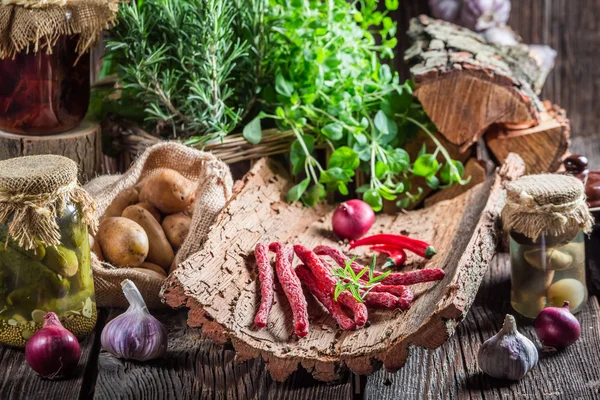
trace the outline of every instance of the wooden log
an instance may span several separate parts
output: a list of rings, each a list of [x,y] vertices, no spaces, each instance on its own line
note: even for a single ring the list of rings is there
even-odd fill
[[[61,134],[42,136],[24,136],[0,131],[0,160],[16,157],[32,155],[51,154],[61,155],[71,159],[77,163],[79,168],[79,178],[82,183],[89,181],[101,172],[103,162],[101,132],[100,125],[94,122],[84,120],[80,126],[70,131]]]
[[[545,109],[535,93],[540,89],[540,69],[535,59],[530,56],[527,47],[523,45],[506,47],[489,45],[477,34],[467,29],[425,16],[421,16],[412,20],[408,34],[415,44],[405,52],[405,60],[412,64],[411,73],[417,85],[416,95],[427,114],[449,141],[462,147],[472,145],[494,123],[538,125],[539,115]]]
[[[500,126],[493,126],[485,137],[490,151],[500,163],[504,162],[509,153],[517,153],[523,158],[528,173],[555,172],[561,167],[562,163],[568,152],[570,144],[570,124],[563,109],[546,101],[547,112],[541,115],[541,123],[536,127],[521,129],[512,129]]]
[[[486,169],[474,158],[470,158],[465,165],[464,176],[466,178],[471,177],[468,183],[464,185],[455,184],[432,195],[425,199],[424,203],[425,207],[429,207],[442,201],[452,199],[460,195],[475,186],[485,181],[486,177]]]
[[[496,178],[492,178],[454,199],[439,203],[428,209],[393,216],[379,215],[372,232],[403,232],[435,244],[438,254],[431,260],[424,260],[410,254],[406,268],[443,267],[447,275],[441,282],[412,285],[416,299],[410,310],[371,310],[369,316],[370,326],[353,332],[339,330],[332,319],[312,297],[307,297],[311,322],[309,335],[301,339],[295,337],[290,307],[281,289],[276,288],[275,300],[267,326],[259,331],[254,327],[253,320],[260,298],[259,284],[252,254],[256,242],[280,241],[290,243],[301,243],[310,248],[318,244],[339,245],[331,230],[330,220],[334,207],[321,204],[313,208],[287,204],[283,196],[292,183],[283,176],[283,168],[261,159],[238,185],[236,193],[209,233],[203,248],[183,263],[170,275],[162,289],[162,296],[171,307],[188,307],[188,325],[202,328],[202,334],[218,343],[231,342],[241,360],[262,357],[274,379],[283,380],[301,365],[318,380],[331,381],[347,368],[361,374],[368,374],[383,365],[389,370],[397,370],[404,364],[412,346],[438,347],[445,342],[468,311],[488,264],[495,253],[497,219],[503,204],[503,183],[518,176],[524,169],[518,156],[511,156]],[[355,253],[362,262],[369,258],[366,249]]]

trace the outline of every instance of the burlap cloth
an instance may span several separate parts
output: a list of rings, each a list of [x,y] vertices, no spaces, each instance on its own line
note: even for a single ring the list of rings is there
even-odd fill
[[[0,7],[0,59],[12,57],[21,52],[36,52],[43,47],[49,54],[52,50],[52,46],[61,35],[79,35],[76,51],[80,54],[84,53],[96,43],[102,30],[110,27],[114,20],[118,9],[119,0],[2,0]]]
[[[199,250],[214,220],[231,196],[233,182],[228,166],[211,154],[189,148],[177,143],[170,142],[156,144],[145,151],[125,174],[114,176],[103,176],[90,181],[85,187],[97,203],[97,216],[101,217],[114,198],[125,189],[134,186],[144,178],[165,168],[174,169],[189,179],[199,182],[194,213],[188,236],[176,255],[176,263],[183,261],[189,256]],[[100,262],[96,256],[92,253],[92,263],[97,304],[102,307],[117,307],[126,308],[128,304],[121,290],[121,282],[125,279],[131,279],[141,292],[149,308],[165,307],[158,296],[163,280],[155,278],[143,273],[127,268],[117,268],[106,262]]]
[[[593,219],[587,206],[584,185],[580,180],[572,176],[555,174],[540,174],[524,176],[507,184],[507,202],[502,211],[502,222],[505,230],[521,233],[536,242],[542,234],[569,241],[580,231],[590,232],[593,224]]]
[[[77,178],[78,168],[75,162],[65,157],[54,155],[37,155],[9,159],[0,162],[0,225],[8,225],[8,237],[16,241],[19,246],[26,249],[36,249],[39,243],[45,246],[56,246],[61,244],[61,235],[59,226],[56,219],[64,216],[67,210],[67,203],[77,206],[80,217],[94,232],[97,226],[95,202],[89,195],[78,183]]]

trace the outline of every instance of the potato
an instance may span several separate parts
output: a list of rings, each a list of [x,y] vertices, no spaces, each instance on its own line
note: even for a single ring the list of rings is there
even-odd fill
[[[173,249],[169,243],[161,226],[151,214],[145,209],[137,205],[133,205],[126,208],[123,212],[123,217],[130,219],[140,225],[145,231],[149,241],[149,251],[145,260],[158,265],[165,269],[169,267],[174,257],[174,253]]]
[[[104,261],[104,257],[100,248],[99,243],[91,234],[87,234],[89,235],[89,241],[90,247],[92,252],[95,253],[99,261]]]
[[[112,264],[119,267],[136,267],[143,263],[149,251],[149,242],[148,237],[143,228],[135,222],[127,218],[121,217],[113,217],[104,219],[100,225],[96,238],[103,254],[106,260]]]
[[[164,169],[154,175],[150,176],[144,180],[144,184],[140,192],[140,202],[148,202],[155,206],[158,210],[166,214],[170,214],[183,212],[192,201],[197,184],[186,178],[176,171],[169,169]]]
[[[162,280],[166,279],[166,276],[157,272],[153,270],[142,268],[138,268],[132,268],[135,270],[145,274],[159,279]]]
[[[135,204],[139,202],[139,196],[138,192],[134,187],[126,189],[115,197],[112,202],[107,208],[104,214],[103,218],[117,217],[121,216],[124,209],[131,205]]]
[[[141,202],[137,204],[137,205],[145,209],[150,212],[155,219],[160,223],[162,218],[160,213],[152,204],[145,202]]]
[[[154,271],[166,277],[166,273],[164,269],[161,267],[157,265],[146,261],[139,266],[139,268],[143,268]]]
[[[190,217],[182,213],[174,214],[168,216],[163,220],[162,227],[170,244],[176,249],[180,248],[182,244],[187,236],[190,228],[191,221]]]

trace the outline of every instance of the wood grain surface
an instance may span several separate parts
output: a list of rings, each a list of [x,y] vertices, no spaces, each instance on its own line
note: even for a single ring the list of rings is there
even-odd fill
[[[84,183],[92,179],[101,171],[102,157],[102,142],[100,125],[85,119],[78,127],[61,134],[41,136],[30,136],[13,134],[0,131],[0,160],[22,156],[48,154],[62,155],[73,160],[78,165],[80,182]]]

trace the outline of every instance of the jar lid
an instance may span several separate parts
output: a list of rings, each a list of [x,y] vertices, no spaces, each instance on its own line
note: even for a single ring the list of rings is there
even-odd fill
[[[535,241],[543,234],[555,236],[574,235],[581,230],[589,232],[593,223],[593,219],[587,207],[584,185],[580,180],[571,176],[556,174],[539,174],[524,176],[506,185],[507,202],[502,212],[502,218],[505,230],[514,231],[523,234]]]
[[[44,48],[46,52],[51,53],[53,45],[61,35],[79,35],[76,50],[78,54],[83,54],[95,45],[103,29],[109,28],[113,22],[118,11],[119,0],[2,0],[0,7],[0,59],[11,58],[23,51],[37,52]]]
[[[8,236],[26,249],[32,249],[36,247],[38,242],[46,246],[55,246],[60,244],[60,229],[55,220],[65,214],[67,201],[76,205],[83,221],[91,227],[93,232],[96,228],[97,222],[95,218],[95,202],[77,182],[77,165],[71,160],[65,157],[54,155],[36,155],[16,158],[0,161],[0,225],[8,224]]]

